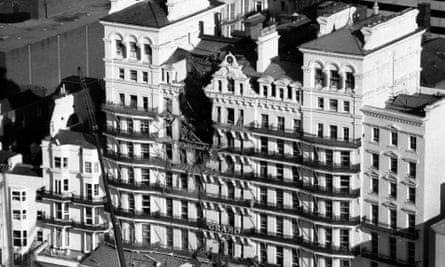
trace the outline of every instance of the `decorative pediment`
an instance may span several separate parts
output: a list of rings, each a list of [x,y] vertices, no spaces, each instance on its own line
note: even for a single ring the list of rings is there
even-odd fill
[[[399,158],[397,157],[401,156],[392,151],[387,151],[382,154],[389,157],[394,157],[392,158],[396,157]]]

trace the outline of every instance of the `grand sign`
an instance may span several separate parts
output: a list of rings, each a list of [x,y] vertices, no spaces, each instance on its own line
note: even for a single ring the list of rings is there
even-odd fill
[[[231,226],[227,225],[223,225],[208,223],[207,226],[209,230],[216,232],[227,234],[237,235],[241,234],[241,229]]]

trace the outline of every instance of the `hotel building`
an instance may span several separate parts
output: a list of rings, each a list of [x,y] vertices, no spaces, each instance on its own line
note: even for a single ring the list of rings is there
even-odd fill
[[[279,61],[279,36],[274,25],[262,25],[263,19],[255,20],[245,30],[245,38],[236,37],[228,38],[210,36],[218,26],[215,13],[223,12],[224,7],[208,1],[168,1],[164,9],[155,1],[145,1],[116,12],[102,20],[105,30],[106,102],[102,109],[107,113],[105,154],[113,197],[113,206],[121,223],[125,249],[139,251],[162,250],[248,265],[254,263],[276,266],[365,266],[388,262],[370,255],[368,247],[376,230],[383,239],[392,234],[379,224],[369,226],[369,197],[375,203],[384,204],[366,191],[369,172],[367,108],[391,112],[387,100],[394,96],[413,95],[418,91],[420,79],[420,55],[423,30],[416,23],[417,10],[408,10],[389,16],[381,16],[376,9],[370,18],[353,22],[355,7],[348,5],[319,17],[320,30],[317,38],[300,46],[302,62]],[[215,133],[211,147],[201,142],[188,130],[189,124],[182,114],[182,95],[189,89],[186,78],[198,74],[201,66],[214,61],[218,63],[215,68],[209,67],[212,75],[209,82],[203,79],[203,91],[212,103],[211,117],[214,122]],[[437,210],[415,216],[417,225],[437,215]],[[416,261],[422,260],[423,239],[416,239]],[[417,212],[402,196],[396,210],[407,207]],[[425,209],[430,201],[418,198],[416,205]],[[377,255],[387,255],[382,239]],[[378,182],[384,187],[386,173],[382,170]],[[399,182],[400,193],[412,184]],[[390,155],[396,154],[402,163],[403,156],[391,148]],[[405,260],[406,255],[399,251],[396,259]],[[418,157],[411,155],[406,161],[416,161]],[[405,125],[395,126],[400,133]],[[405,224],[400,214],[400,227]],[[383,214],[378,222],[385,222]]]

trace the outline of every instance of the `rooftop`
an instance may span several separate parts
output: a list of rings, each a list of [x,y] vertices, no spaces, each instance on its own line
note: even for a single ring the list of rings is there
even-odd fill
[[[361,31],[362,27],[368,27],[377,25],[406,12],[411,9],[408,9],[401,12],[388,15],[378,14],[380,15],[373,15],[364,19],[356,21],[355,23],[349,26],[346,26],[331,33],[327,34],[301,45],[300,48],[345,54],[364,56],[395,42],[407,36],[418,32],[420,29],[414,32],[409,33],[409,34],[393,40],[373,49],[368,50],[364,49],[364,37]]]
[[[94,137],[90,134],[72,130],[60,130],[57,134],[53,139],[52,141],[56,142],[59,145],[75,145],[79,146],[83,148],[92,149],[96,149]]]
[[[33,176],[41,178],[42,176],[42,171],[40,168],[27,164],[16,164],[13,169],[9,171],[9,173],[19,175],[29,176]]]
[[[215,1],[210,1],[210,6],[206,9],[179,19],[173,21],[169,21],[167,17],[167,8],[164,1],[156,0],[145,0],[141,2],[130,6],[122,10],[107,16],[102,19],[101,21],[118,23],[141,26],[145,27],[160,28],[168,25],[188,18],[216,7],[223,4],[219,2]]]
[[[75,0],[65,12],[46,19],[33,19],[18,23],[8,24],[0,23],[0,52],[5,52],[31,44],[75,29],[84,25],[92,24],[108,14],[109,0]]]
[[[386,109],[388,109],[413,115],[422,117],[425,116],[425,112],[424,108],[429,105],[433,104],[443,98],[443,96],[436,95],[422,94],[406,95],[408,94],[400,94],[387,101],[386,105]]]

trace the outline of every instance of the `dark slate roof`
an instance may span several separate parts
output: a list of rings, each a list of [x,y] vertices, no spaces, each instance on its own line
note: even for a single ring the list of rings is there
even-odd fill
[[[53,141],[54,141],[61,145],[77,145],[83,147],[83,148],[94,149],[96,148],[95,143],[94,137],[90,134],[75,131],[71,130],[59,130]]]
[[[133,5],[103,18],[102,21],[112,22],[147,27],[157,28],[161,28],[175,22],[175,21],[169,21],[167,17],[167,8],[164,1],[158,0],[146,0],[139,3]],[[215,7],[222,4],[222,3],[215,1],[210,1],[210,6],[207,10]],[[194,13],[189,16],[183,17],[176,21],[179,21],[188,17],[195,15]],[[205,11],[203,10],[197,13]]]
[[[288,61],[276,60],[278,61],[273,61],[267,68],[263,74],[262,76],[266,76],[268,75],[274,78],[274,79],[287,78],[292,80],[293,81],[302,81],[302,74],[301,65],[298,64],[293,62]]]
[[[437,39],[430,40],[423,43],[423,46],[421,58],[421,68],[422,66],[421,78],[422,84],[426,86],[433,86],[438,83],[445,79],[445,38],[435,38]]]
[[[42,176],[42,172],[40,168],[27,164],[17,164],[10,172],[10,173],[19,175],[32,176],[43,178]]]
[[[387,43],[381,46],[371,50],[363,50],[364,43],[364,39],[363,35],[360,31],[362,27],[373,25],[386,21],[400,14],[401,13],[395,13],[390,15],[375,15],[356,22],[352,25],[346,26],[331,33],[320,37],[301,45],[300,48],[323,51],[354,55],[359,55],[363,56],[375,51],[383,47],[393,43],[405,37],[405,36],[402,37]],[[408,35],[414,34],[412,32]],[[406,12],[406,10],[401,12]]]
[[[399,94],[392,99],[388,100],[386,104],[386,108],[388,109],[397,111],[423,117],[425,114],[424,108],[429,105],[443,98],[443,96],[436,95],[420,94],[409,95],[403,94]]]

